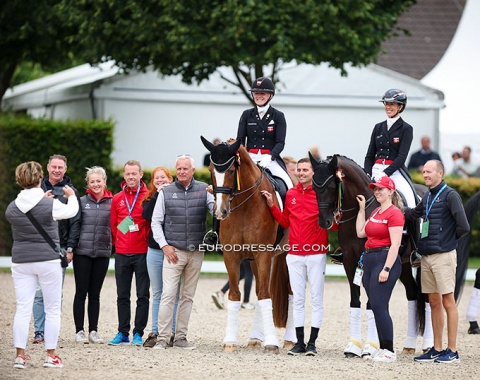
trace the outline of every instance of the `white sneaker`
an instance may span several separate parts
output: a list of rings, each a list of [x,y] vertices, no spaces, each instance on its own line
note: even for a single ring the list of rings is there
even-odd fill
[[[99,337],[97,331],[92,330],[89,335],[89,340],[91,343],[98,344],[104,343],[103,339]]]
[[[392,352],[386,349],[383,349],[383,350],[373,357],[372,360],[378,362],[387,362],[385,363],[395,362],[397,358],[397,357],[395,352]]]
[[[219,291],[212,293],[212,299],[219,310],[220,309],[224,309],[224,295]]]
[[[246,309],[250,309],[248,310],[255,309],[255,305],[251,303],[242,303],[241,308]]]
[[[75,337],[75,341],[78,343],[82,343],[87,344],[89,343],[89,341],[83,330],[82,330],[78,332]]]

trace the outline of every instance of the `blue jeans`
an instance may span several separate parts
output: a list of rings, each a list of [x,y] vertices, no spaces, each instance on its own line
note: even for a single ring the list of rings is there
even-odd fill
[[[162,250],[149,247],[147,253],[147,268],[150,280],[152,291],[152,332],[158,335],[158,319],[161,299],[163,288],[163,270],[164,254]],[[179,284],[174,307],[173,317],[172,332],[175,332],[176,328],[176,318],[179,296],[180,284]]]
[[[44,307],[43,294],[41,289],[39,285],[37,285],[37,289],[35,295],[33,306],[34,330],[34,332],[44,332],[45,328],[45,312]],[[62,287],[63,289],[64,277],[65,279],[66,268],[62,268]]]

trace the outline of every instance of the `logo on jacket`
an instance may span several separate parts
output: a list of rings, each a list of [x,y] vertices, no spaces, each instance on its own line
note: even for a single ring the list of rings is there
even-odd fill
[[[89,203],[88,202],[85,206],[85,209],[90,209],[91,207]]]
[[[172,198],[177,199],[178,198],[177,193],[173,193],[172,196]]]
[[[123,199],[122,199],[119,204],[120,207],[125,207],[125,203]]]
[[[268,126],[267,129],[268,132],[273,132],[274,128],[273,126]]]
[[[399,143],[400,142],[400,138],[398,137],[394,137],[393,140],[394,143]]]
[[[291,202],[291,204],[295,205],[297,202],[296,203],[296,198],[293,198]]]

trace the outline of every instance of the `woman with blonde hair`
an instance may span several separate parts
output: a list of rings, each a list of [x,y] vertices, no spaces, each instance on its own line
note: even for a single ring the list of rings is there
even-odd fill
[[[43,366],[53,368],[63,368],[62,360],[56,353],[61,320],[62,278],[62,268],[59,254],[60,250],[59,243],[58,220],[69,219],[76,215],[79,208],[78,203],[74,190],[66,184],[63,188],[67,202],[63,203],[54,197],[51,190],[44,193],[41,187],[43,172],[41,165],[37,162],[31,161],[20,164],[15,171],[17,184],[23,188],[15,200],[8,205],[5,214],[6,218],[12,225],[13,242],[12,253],[12,265],[11,269],[15,289],[16,301],[16,310],[13,326],[14,345],[16,349],[16,357],[13,367],[20,369],[26,368],[26,361],[31,358],[25,354],[33,303],[38,283],[43,293],[44,305],[46,315],[44,336],[46,356]],[[36,220],[57,247],[55,251],[32,223],[27,213]]]

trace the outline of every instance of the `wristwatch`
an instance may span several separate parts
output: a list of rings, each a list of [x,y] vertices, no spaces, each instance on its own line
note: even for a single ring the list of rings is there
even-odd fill
[[[391,268],[387,266],[386,266],[383,268],[384,270],[385,271],[388,273],[390,272]]]
[[[68,247],[66,250],[67,253],[73,253],[73,248],[72,247]]]

